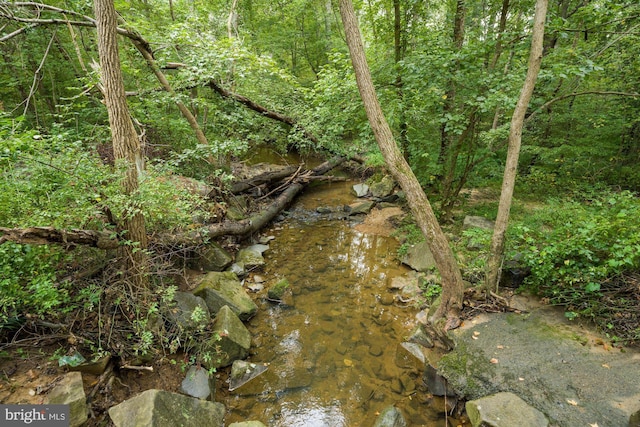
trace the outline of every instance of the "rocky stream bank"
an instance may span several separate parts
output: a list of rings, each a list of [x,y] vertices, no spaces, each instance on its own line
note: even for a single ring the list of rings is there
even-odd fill
[[[420,327],[427,317],[428,301],[424,297],[424,284],[437,282],[430,254],[422,244],[409,249],[401,269],[385,245],[366,236],[391,234],[393,219],[403,215],[402,195],[396,192],[391,181],[383,180],[377,189],[357,184],[347,199],[324,199],[293,214],[301,223],[319,223],[331,228],[334,220],[358,231],[355,254],[328,256],[320,265],[313,262],[334,250],[344,231],[319,238],[305,229],[282,230],[291,215],[277,219],[273,228],[233,255],[217,244],[210,244],[192,267],[196,272],[187,288],[174,294],[170,310],[162,313],[183,340],[181,346],[200,355],[195,363],[179,362],[189,368],[172,379],[168,372],[176,372],[176,363],[152,367],[142,361],[139,365],[120,367],[120,378],[129,379],[129,391],[106,408],[109,417],[97,418],[92,405],[103,382],[110,382],[113,390],[123,381],[109,374],[109,359],[70,368],[68,374],[49,366],[55,380],[35,388],[22,402],[70,404],[73,425],[158,426],[229,426],[238,427],[281,426],[465,426],[640,426],[640,354],[630,349],[613,348],[585,326],[569,322],[553,308],[539,305],[534,298],[512,297],[505,313],[482,314],[469,319],[453,334],[457,349],[443,356]],[[308,389],[315,387],[320,377],[329,395],[342,387],[354,396],[332,406],[295,407],[296,414],[287,413],[291,395],[309,401]],[[283,266],[274,260],[276,272],[271,269],[269,255],[278,240],[297,241],[314,249],[294,262],[296,255],[280,247],[282,263],[296,263],[295,273],[282,274]],[[327,276],[338,292],[320,293],[316,277]],[[351,313],[360,303],[367,307],[367,317],[350,324]],[[375,267],[362,262],[362,246],[376,253]],[[468,227],[488,227],[490,222],[469,218],[465,222]],[[21,398],[4,392],[0,397],[3,403],[19,403]],[[38,382],[37,369],[26,375],[25,381]],[[350,419],[344,413],[350,405],[359,409]],[[359,299],[362,292],[374,295],[370,303]],[[371,331],[379,327],[384,335],[377,339]],[[303,326],[286,327],[296,317]],[[344,336],[328,325],[348,330]],[[355,269],[355,281],[346,273]],[[393,272],[377,269],[386,264]],[[354,247],[351,234],[345,243]],[[313,311],[326,304],[326,312]],[[305,308],[307,298],[315,308]],[[154,375],[155,382],[145,380]]]

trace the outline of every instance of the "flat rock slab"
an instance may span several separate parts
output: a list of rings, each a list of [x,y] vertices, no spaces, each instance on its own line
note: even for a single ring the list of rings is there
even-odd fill
[[[542,413],[529,405],[513,393],[505,392],[466,402],[466,410],[473,427],[548,427],[548,421]]]
[[[449,386],[470,400],[501,392],[511,392],[519,396],[528,404],[544,413],[552,426],[567,427],[595,425],[606,426],[628,426],[631,415],[640,409],[640,351],[629,349],[604,348],[595,335],[575,321],[571,322],[565,319],[562,312],[553,307],[543,306],[525,314],[507,313],[484,315],[466,322],[464,327],[455,331],[456,349],[442,358],[438,364],[438,372],[449,380]]]

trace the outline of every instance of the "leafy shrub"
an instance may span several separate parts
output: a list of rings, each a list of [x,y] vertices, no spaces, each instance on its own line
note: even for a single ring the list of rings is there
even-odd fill
[[[38,316],[47,315],[50,320],[62,305],[70,303],[69,290],[66,284],[56,282],[56,268],[63,257],[59,251],[47,246],[20,245],[9,242],[0,245],[0,322],[4,323],[10,319],[18,317],[26,313]]]
[[[524,261],[531,269],[531,274],[524,283],[550,299],[552,303],[565,305],[572,316],[581,315],[591,317],[600,312],[598,306],[601,301],[603,283],[611,278],[627,272],[637,270],[640,265],[640,230],[637,225],[637,220],[640,215],[640,200],[629,192],[603,194],[589,200],[560,202],[556,200],[545,207],[530,214],[527,219],[515,224],[510,230],[510,252],[523,254]]]

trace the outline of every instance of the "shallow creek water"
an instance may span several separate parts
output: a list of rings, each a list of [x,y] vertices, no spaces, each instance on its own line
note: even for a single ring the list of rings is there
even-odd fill
[[[355,230],[352,222],[342,219],[329,219],[316,213],[316,208],[322,206],[341,206],[356,201],[349,191],[354,182],[326,184],[307,190],[289,210],[285,220],[274,224],[262,234],[274,236],[265,255],[267,265],[264,271],[255,273],[265,279],[265,288],[283,277],[289,280],[291,294],[281,305],[266,300],[264,291],[254,294],[259,309],[257,315],[246,325],[254,338],[249,362],[269,365],[268,370],[259,377],[220,398],[228,408],[227,423],[249,420],[259,420],[269,426],[372,426],[378,413],[391,404],[401,409],[410,426],[445,426],[442,401],[428,395],[417,370],[398,367],[395,361],[396,347],[411,331],[415,323],[416,308],[396,305],[383,295],[389,293],[388,283],[394,277],[409,271],[397,262],[395,255],[398,244],[393,238],[361,233]],[[247,282],[251,282],[255,275],[249,275]]]

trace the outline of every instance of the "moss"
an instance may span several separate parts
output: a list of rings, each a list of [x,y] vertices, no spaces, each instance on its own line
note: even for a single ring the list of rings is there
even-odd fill
[[[268,298],[274,300],[281,300],[285,292],[289,287],[290,285],[287,279],[283,278],[273,285],[268,291]]]
[[[441,358],[438,364],[438,373],[447,379],[450,387],[459,395],[470,399],[474,399],[480,397],[490,394],[494,392],[490,379],[495,377],[496,371],[495,367],[489,362],[489,358],[480,350],[476,349],[470,349],[464,341],[458,341],[455,349]]]

